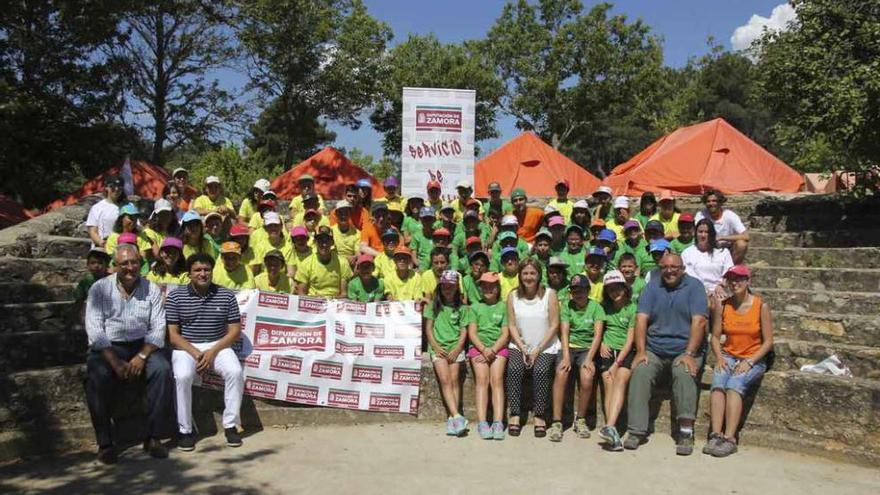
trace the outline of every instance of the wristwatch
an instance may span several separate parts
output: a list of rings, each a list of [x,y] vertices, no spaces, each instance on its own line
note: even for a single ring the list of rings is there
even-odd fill
[[[684,353],[684,355],[685,355],[695,358],[697,357],[697,354],[688,350],[687,349]]]
[[[144,354],[143,352],[139,352],[137,355],[137,357],[141,358],[144,362],[145,361],[148,359],[148,355]]]

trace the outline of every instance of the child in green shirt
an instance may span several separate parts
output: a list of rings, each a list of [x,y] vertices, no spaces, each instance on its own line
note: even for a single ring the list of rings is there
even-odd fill
[[[110,262],[110,257],[104,249],[99,247],[96,247],[91,249],[87,255],[87,268],[88,272],[78,283],[73,292],[74,299],[77,312],[80,316],[80,320],[84,320],[84,314],[85,304],[90,288],[94,283],[107,275]]]
[[[367,254],[361,254],[358,258],[356,264],[356,274],[348,284],[347,289],[347,295],[348,299],[361,302],[377,302],[384,299],[385,286],[383,280],[378,278],[373,275],[374,267],[374,262],[373,257]]]
[[[483,251],[476,251],[470,255],[469,259],[470,263],[470,273],[463,277],[462,287],[464,292],[465,300],[465,304],[472,305],[482,301],[482,293],[479,286],[479,281],[482,276],[488,270],[489,259],[487,253]]]
[[[695,225],[694,220],[694,216],[690,214],[681,214],[678,223],[678,229],[679,235],[670,242],[671,250],[675,253],[680,255],[683,251],[694,244]]]
[[[619,271],[623,274],[627,284],[631,289],[633,301],[637,301],[639,295],[644,289],[646,285],[645,279],[637,275],[637,270],[638,266],[636,258],[632,253],[625,253],[619,258],[618,267]]]

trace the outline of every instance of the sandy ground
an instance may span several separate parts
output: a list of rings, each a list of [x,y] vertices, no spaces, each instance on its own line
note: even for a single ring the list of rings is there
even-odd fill
[[[468,438],[448,438],[441,424],[405,423],[363,426],[334,426],[288,429],[271,429],[246,437],[244,446],[238,449],[227,448],[220,435],[201,440],[192,454],[173,450],[168,460],[152,460],[136,447],[129,448],[114,467],[98,464],[92,452],[8,466],[0,468],[0,492],[53,494],[108,493],[267,493],[515,493],[548,494],[566,491],[651,494],[675,493],[798,494],[880,494],[880,470],[776,451],[746,447],[725,460],[701,455],[702,441],[698,441],[696,453],[689,457],[676,457],[672,439],[659,433],[636,452],[615,453],[603,451],[595,434],[588,440],[577,439],[569,430],[561,444],[533,438],[530,426],[521,437],[502,441],[481,441],[473,429]]]

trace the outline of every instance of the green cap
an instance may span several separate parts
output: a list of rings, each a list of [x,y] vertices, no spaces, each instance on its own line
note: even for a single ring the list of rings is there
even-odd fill
[[[519,197],[521,197],[525,198],[526,194],[524,189],[520,187],[514,189],[511,193],[511,199],[515,199]]]
[[[505,231],[498,234],[498,242],[508,239],[517,239],[518,237],[516,233],[511,231]]]

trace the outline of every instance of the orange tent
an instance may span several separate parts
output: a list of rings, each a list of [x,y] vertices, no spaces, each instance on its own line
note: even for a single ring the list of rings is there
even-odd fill
[[[336,149],[328,146],[274,179],[271,183],[271,188],[280,199],[291,199],[300,193],[298,183],[299,177],[306,173],[314,176],[316,192],[326,199],[343,199],[345,191],[345,186],[356,182],[361,179],[368,179],[373,184],[373,198],[381,197],[385,195],[382,184]]]
[[[589,195],[600,185],[600,181],[582,167],[559,152],[531,132],[524,132],[476,163],[474,173],[475,196],[488,197],[488,183],[499,182],[505,195],[518,187],[522,187],[530,197],[556,197],[555,186],[557,180],[564,179],[569,181],[570,189],[569,193],[572,197]]]
[[[4,195],[0,194],[0,230],[17,224],[27,220],[33,216],[30,212],[25,209],[22,205]]]
[[[156,199],[161,198],[164,187],[171,179],[170,173],[161,167],[137,160],[131,160],[131,165],[134,194],[143,198]],[[59,207],[76,203],[80,199],[86,196],[96,194],[102,194],[104,190],[104,177],[110,175],[121,175],[123,165],[119,165],[111,168],[90,180],[77,190],[65,198],[57,200],[47,205],[44,211],[50,211]],[[195,188],[191,192],[196,193]]]
[[[798,192],[804,183],[801,175],[719,117],[707,122],[679,129],[659,139],[629,160],[614,168],[602,183],[614,189],[614,195],[637,195],[646,191],[658,192],[665,189],[681,194],[698,194],[711,187],[727,193],[758,191]]]

